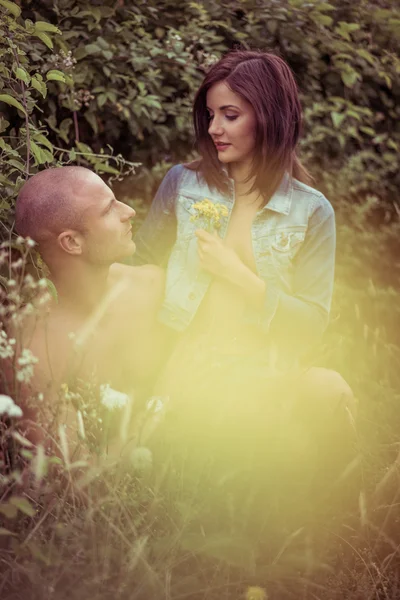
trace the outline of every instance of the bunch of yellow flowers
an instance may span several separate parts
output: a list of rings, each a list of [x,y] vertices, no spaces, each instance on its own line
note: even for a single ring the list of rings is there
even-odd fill
[[[215,229],[219,229],[221,225],[221,217],[226,217],[228,214],[228,210],[226,206],[220,203],[214,203],[206,197],[201,201],[192,205],[196,212],[191,218],[191,222],[201,221],[204,229],[211,233]]]
[[[246,600],[267,600],[268,598],[266,591],[264,589],[257,586],[252,586],[247,589],[246,596],[245,595]]]

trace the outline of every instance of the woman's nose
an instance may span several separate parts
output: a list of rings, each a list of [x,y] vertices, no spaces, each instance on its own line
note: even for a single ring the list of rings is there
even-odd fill
[[[219,120],[214,117],[212,121],[211,121],[208,129],[208,133],[211,135],[220,135],[223,133],[223,129]]]

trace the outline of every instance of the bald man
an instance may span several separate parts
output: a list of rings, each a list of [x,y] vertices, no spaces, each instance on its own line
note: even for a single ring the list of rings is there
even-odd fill
[[[162,270],[155,266],[131,267],[118,263],[135,252],[131,221],[135,215],[135,210],[116,199],[111,189],[95,174],[86,168],[69,166],[44,170],[30,178],[23,186],[17,198],[15,228],[19,235],[32,238],[38,245],[39,251],[50,272],[50,277],[57,291],[57,300],[53,299],[40,313],[23,324],[22,347],[28,347],[38,359],[32,384],[33,390],[44,393],[44,402],[56,402],[64,383],[73,388],[79,380],[93,381],[97,384],[108,384],[119,391],[131,392],[150,384],[162,358],[165,341],[165,332],[155,319],[163,296],[164,279]],[[35,421],[35,406],[27,412]]]

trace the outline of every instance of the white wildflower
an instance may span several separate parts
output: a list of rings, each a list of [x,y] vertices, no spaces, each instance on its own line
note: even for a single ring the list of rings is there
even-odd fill
[[[3,329],[0,332],[0,359],[6,359],[14,357],[14,348],[16,341],[14,338],[8,338],[6,333]]]
[[[15,261],[11,263],[11,268],[16,269],[18,269],[24,265],[24,262],[22,258],[20,258]]]
[[[107,409],[112,410],[118,408],[122,408],[126,406],[129,400],[129,396],[126,394],[118,391],[111,388],[109,384],[105,384],[100,386],[100,392],[101,402]]]
[[[16,405],[11,397],[7,395],[0,394],[0,415],[5,414],[11,417],[22,417],[23,413],[20,407]]]
[[[29,288],[33,288],[36,287],[36,284],[34,279],[32,275],[28,273],[28,274],[25,275],[24,280],[23,282],[25,286]]]
[[[23,349],[21,356],[17,359],[17,363],[19,368],[16,373],[16,377],[17,381],[28,383],[33,376],[34,366],[38,362],[38,358],[33,355],[29,349]]]
[[[26,243],[27,247],[32,248],[36,245],[36,242],[32,239],[29,237],[26,238]]]
[[[170,397],[166,396],[151,396],[148,401],[147,404],[147,409],[154,413],[156,413],[161,412],[164,408]]]
[[[15,287],[16,285],[16,281],[13,279],[9,279],[7,283],[8,283],[8,287]]]
[[[130,461],[134,469],[142,473],[148,471],[152,468],[153,462],[153,457],[151,451],[146,447],[136,447],[131,453],[130,457]]]
[[[23,237],[22,236],[18,236],[16,240],[16,244],[19,245],[25,244],[24,243],[25,241]]]

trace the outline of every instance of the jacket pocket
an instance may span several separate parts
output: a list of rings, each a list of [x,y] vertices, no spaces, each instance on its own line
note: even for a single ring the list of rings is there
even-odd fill
[[[264,236],[257,241],[257,265],[260,276],[270,279],[279,280],[289,282],[293,269],[293,262],[305,239],[306,232],[305,228],[298,228],[290,229],[286,228],[279,230],[275,230],[268,235]]]

